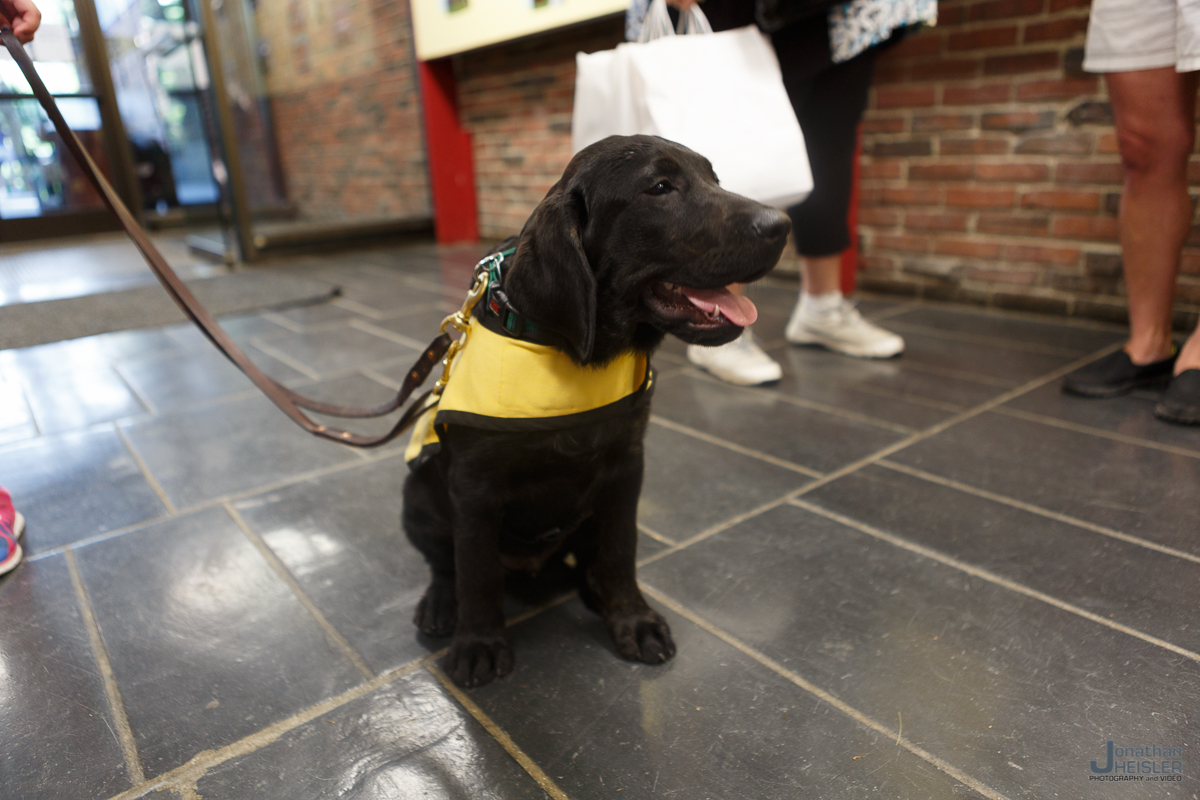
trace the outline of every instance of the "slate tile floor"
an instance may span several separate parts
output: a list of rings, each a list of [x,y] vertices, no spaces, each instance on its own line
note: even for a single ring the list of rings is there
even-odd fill
[[[510,603],[516,672],[485,688],[464,693],[445,685],[435,665],[444,642],[418,638],[409,620],[426,581],[426,568],[399,531],[401,448],[354,452],[296,430],[186,326],[130,332],[0,353],[0,476],[28,517],[27,562],[0,583],[0,798],[601,798],[1196,798],[1200,792],[1200,521],[1200,433],[1152,420],[1153,392],[1101,403],[1064,398],[1057,389],[1062,373],[1120,344],[1122,331],[1107,326],[872,297],[861,308],[907,336],[909,351],[896,361],[859,361],[785,345],[781,334],[795,289],[768,281],[752,290],[764,313],[757,332],[787,372],[776,387],[730,388],[687,366],[678,342],[662,349],[642,508],[641,578],[652,601],[671,620],[680,652],[671,664],[654,668],[618,660],[599,621],[569,596],[544,607]],[[225,320],[228,328],[271,375],[319,396],[369,404],[384,399],[462,289],[478,251],[417,246],[314,257],[283,267],[345,287],[333,304]],[[1107,744],[1181,748],[1179,781],[1101,782],[1088,779]]]

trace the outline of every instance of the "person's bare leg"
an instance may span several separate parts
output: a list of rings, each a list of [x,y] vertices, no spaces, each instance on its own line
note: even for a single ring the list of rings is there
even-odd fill
[[[840,270],[841,254],[817,257],[805,257],[801,259],[802,290],[806,293],[812,295],[819,295],[840,290]]]
[[[1194,141],[1194,119],[1197,73],[1180,74],[1169,68],[1106,74],[1125,176],[1119,214],[1119,229],[1129,307],[1130,337],[1124,349],[1135,364],[1145,364],[1168,357],[1171,352],[1171,310],[1181,250],[1192,221],[1192,209],[1187,190],[1186,166]],[[1200,366],[1200,336],[1193,334],[1179,360],[1176,370]]]

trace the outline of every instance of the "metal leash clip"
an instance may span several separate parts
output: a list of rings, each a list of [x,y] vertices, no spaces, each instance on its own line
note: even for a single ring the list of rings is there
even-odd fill
[[[492,254],[479,261],[474,268],[473,283],[460,309],[444,318],[439,328],[439,334],[446,334],[451,327],[461,335],[456,339],[452,340],[442,359],[443,372],[431,391],[432,397],[439,397],[447,384],[454,358],[467,344],[470,331],[471,317],[475,307],[487,291],[492,276],[504,259],[514,251],[510,249]]]

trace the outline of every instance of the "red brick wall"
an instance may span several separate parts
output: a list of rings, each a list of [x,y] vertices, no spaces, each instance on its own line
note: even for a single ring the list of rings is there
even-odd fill
[[[880,57],[865,123],[861,215],[862,285],[871,288],[1062,313],[1124,319],[1124,304],[1116,221],[1122,176],[1103,80],[1080,71],[1089,4],[1087,0],[941,0],[938,25],[904,41]],[[1186,250],[1177,294],[1181,324],[1190,320],[1200,304],[1200,249]],[[1195,228],[1191,244],[1200,245],[1200,228]],[[1193,162],[1192,175],[1200,178],[1200,163]]]
[[[431,211],[416,71],[411,45],[411,27],[407,3],[394,0],[352,0],[328,4],[306,3],[301,0],[260,0],[256,10],[260,33],[268,45],[267,76],[277,138],[289,199],[307,219],[427,216]]]
[[[517,233],[531,212],[558,179],[570,158],[570,129],[575,77],[575,53],[610,49],[623,40],[623,18],[607,18],[569,31],[456,57],[460,116],[473,137],[481,235],[488,238],[501,238]]]

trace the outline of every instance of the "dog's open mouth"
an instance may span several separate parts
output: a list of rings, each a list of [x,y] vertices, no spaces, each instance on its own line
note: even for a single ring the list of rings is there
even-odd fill
[[[700,328],[715,328],[729,325],[744,327],[754,323],[758,313],[754,303],[746,297],[732,293],[727,287],[712,289],[703,289],[664,282],[659,282],[651,285],[644,294],[645,303],[658,315],[669,321],[686,323]]]

